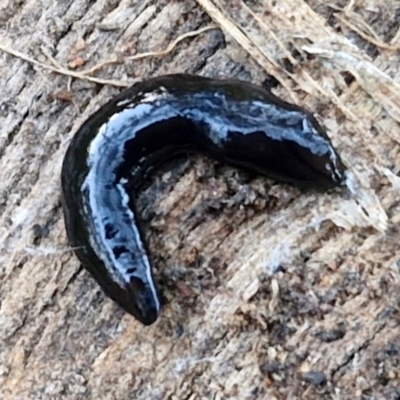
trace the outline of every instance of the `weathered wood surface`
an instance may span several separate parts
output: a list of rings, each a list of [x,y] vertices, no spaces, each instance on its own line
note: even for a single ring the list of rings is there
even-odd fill
[[[320,2],[316,0],[251,1],[247,6],[238,1],[117,0],[0,0],[0,44],[50,65],[49,53],[63,66],[87,68],[117,55],[121,58],[143,52],[161,50],[181,34],[211,24],[209,14],[225,29],[210,31],[182,42],[170,55],[108,66],[95,73],[99,77],[125,82],[173,72],[192,72],[214,77],[234,77],[260,83],[270,72],[280,83],[274,90],[279,96],[312,108],[361,184],[353,196],[339,191],[327,194],[301,194],[298,190],[238,171],[200,157],[177,161],[160,171],[140,196],[140,205],[160,287],[167,301],[160,319],[152,327],[143,327],[106,297],[68,249],[61,213],[59,171],[67,144],[81,122],[119,90],[53,73],[0,51],[0,301],[0,399],[396,399],[400,397],[399,282],[399,149],[400,133],[399,0],[368,0]],[[251,56],[232,39],[229,21],[259,45],[250,48]]]

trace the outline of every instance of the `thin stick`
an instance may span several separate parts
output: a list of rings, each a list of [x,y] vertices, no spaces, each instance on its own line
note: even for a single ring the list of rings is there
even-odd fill
[[[53,65],[46,64],[36,60],[25,54],[17,50],[12,49],[0,43],[0,50],[15,57],[19,58],[29,63],[59,74],[104,85],[110,85],[123,88],[129,86],[129,83],[119,82],[121,81],[103,79],[90,76],[93,73],[106,65],[128,61],[133,61],[149,57],[153,57],[165,55],[169,53],[182,41],[187,38],[196,36],[213,29],[219,29],[215,26],[209,26],[196,30],[181,35],[167,46],[166,48],[160,51],[148,52],[143,53],[121,59],[116,58],[103,62],[83,71],[73,71],[59,65],[55,59],[46,52],[44,52]]]
[[[357,27],[350,22],[348,21],[339,14],[334,14],[335,18],[336,18],[345,25],[352,30],[358,34],[362,38],[378,47],[385,49],[395,51],[399,51],[400,47],[399,45],[394,45],[388,44],[379,39],[379,38],[374,38],[370,36],[362,31]],[[372,30],[369,26],[366,26],[373,34],[377,37],[377,36]]]
[[[58,68],[38,61],[34,59],[23,53],[13,49],[8,48],[0,43],[0,50],[13,56],[23,60],[29,63],[62,75],[84,80],[105,85],[111,85],[119,87],[127,87],[128,84],[113,80],[109,80],[87,76],[79,72],[72,71],[64,68]]]
[[[180,42],[187,38],[197,36],[209,30],[218,29],[217,26],[210,25],[197,30],[188,32],[181,35],[172,42],[164,49],[159,51],[147,52],[142,53],[124,58],[123,61],[134,61],[150,57],[156,57],[166,55],[173,51]],[[106,65],[121,62],[121,59],[115,58],[110,60],[103,62],[88,69],[83,71],[81,71],[84,75],[91,74]]]

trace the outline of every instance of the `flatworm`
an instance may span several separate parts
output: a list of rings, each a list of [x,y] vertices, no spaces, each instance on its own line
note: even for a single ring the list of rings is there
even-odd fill
[[[215,80],[191,75],[177,74],[159,77],[139,83],[124,91],[101,108],[86,121],[73,138],[66,153],[62,169],[62,189],[64,218],[69,241],[81,263],[94,277],[108,296],[145,325],[153,324],[160,312],[161,303],[153,277],[150,259],[140,228],[134,196],[150,173],[168,159],[178,154],[198,152],[224,162],[302,187],[325,189],[341,185],[345,182],[346,169],[323,130],[312,115],[302,108],[282,101],[266,90],[245,82],[233,80]]]

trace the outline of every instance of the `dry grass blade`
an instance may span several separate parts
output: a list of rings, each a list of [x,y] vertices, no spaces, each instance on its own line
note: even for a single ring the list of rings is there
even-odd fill
[[[374,37],[371,36],[365,33],[360,29],[352,23],[345,19],[342,15],[338,14],[334,14],[335,18],[352,30],[365,40],[380,48],[395,51],[399,51],[400,47],[399,45],[392,45],[385,43],[381,41],[376,33],[371,30],[373,29],[364,23],[363,22],[364,27],[369,30]]]
[[[82,74],[89,75],[106,66],[111,64],[124,62],[127,61],[134,61],[143,59],[151,57],[157,57],[166,55],[172,52],[176,47],[179,43],[188,38],[193,37],[200,35],[205,32],[212,30],[218,29],[218,27],[211,25],[212,26],[207,26],[194,31],[187,32],[179,36],[164,49],[159,51],[147,52],[142,53],[120,59],[117,56],[113,59],[103,62],[83,71],[82,70]]]
[[[109,85],[124,88],[130,86],[130,84],[114,80],[104,79],[91,76],[94,72],[108,65],[118,63],[165,55],[173,51],[180,42],[187,38],[197,36],[212,29],[219,29],[215,26],[207,26],[197,30],[188,32],[179,36],[164,49],[159,51],[143,53],[121,59],[115,58],[105,61],[85,70],[79,71],[74,71],[62,67],[45,49],[44,53],[50,61],[52,65],[41,62],[23,53],[0,44],[0,50],[6,53],[32,64],[59,74],[74,78],[88,81],[104,85]]]
[[[0,50],[4,52],[27,62],[31,64],[51,71],[66,76],[89,81],[95,83],[106,85],[110,85],[118,87],[127,87],[128,84],[113,80],[109,80],[87,76],[83,73],[69,70],[64,68],[59,68],[52,65],[46,64],[39,61],[23,53],[0,44]]]
[[[297,99],[290,87],[277,73],[280,67],[262,51],[246,33],[233,21],[229,18],[213,3],[209,0],[196,0],[198,3],[208,14],[223,30],[234,38],[244,50],[246,50],[253,59],[266,71],[271,75],[273,75],[288,92],[291,98],[296,103]]]

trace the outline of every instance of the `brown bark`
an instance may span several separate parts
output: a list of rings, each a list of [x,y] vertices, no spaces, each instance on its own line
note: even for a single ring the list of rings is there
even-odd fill
[[[96,1],[0,0],[0,177],[0,301],[0,399],[395,399],[400,397],[398,312],[399,274],[398,220],[400,115],[399,18],[399,1],[378,0],[347,2],[328,2],[293,0],[247,2],[252,11],[240,1],[100,0]],[[108,65],[95,73],[99,78],[125,82],[175,72],[191,72],[213,77],[233,77],[260,83],[270,72],[280,83],[274,90],[275,94],[313,110],[359,183],[352,195],[338,191],[323,194],[305,193],[199,157],[176,160],[158,172],[138,198],[160,289],[168,301],[158,322],[145,328],[107,299],[68,248],[61,212],[59,171],[68,142],[84,120],[119,90],[109,85],[101,85],[51,72],[6,53],[7,47],[52,66],[48,53],[61,65],[79,71],[118,56],[120,60],[136,53],[161,50],[180,35],[210,24],[210,16],[221,28],[183,41],[169,55]]]

